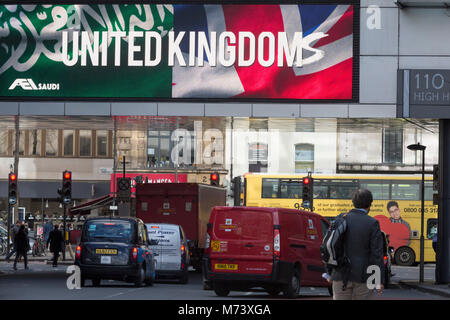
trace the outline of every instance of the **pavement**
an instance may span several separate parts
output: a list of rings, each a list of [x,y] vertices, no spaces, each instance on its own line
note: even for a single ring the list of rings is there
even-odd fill
[[[404,277],[400,279],[392,279],[397,282],[399,286],[406,288],[414,289],[419,291],[428,293],[439,296],[446,299],[450,298],[450,284],[436,284],[434,280],[426,279],[421,284],[417,279],[418,277],[410,275],[409,277]],[[46,252],[46,254],[42,256],[37,256],[33,257],[31,254],[27,256],[29,262],[42,262],[48,264],[52,264],[52,259],[53,255],[49,252]],[[66,261],[59,260],[57,265],[71,265],[75,262],[71,258],[69,253],[66,252]],[[0,256],[0,262],[5,262],[5,256]],[[11,267],[14,261],[14,255],[10,259]],[[23,262],[20,262],[20,268],[23,264]],[[75,251],[75,247],[73,247],[73,251]],[[0,269],[0,275],[2,272]]]

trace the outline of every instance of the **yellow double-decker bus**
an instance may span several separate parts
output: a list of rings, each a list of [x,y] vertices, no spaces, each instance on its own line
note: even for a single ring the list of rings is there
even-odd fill
[[[364,188],[371,191],[374,199],[369,214],[379,221],[381,229],[389,236],[390,246],[394,247],[394,262],[400,265],[412,265],[420,261],[421,200],[421,175],[406,176],[398,175],[342,175],[313,175],[313,211],[331,220],[342,212],[347,212],[353,208],[351,199],[353,192],[359,188]],[[245,174],[244,179],[244,205],[262,207],[279,207],[300,209],[302,205],[302,191],[303,175]],[[425,181],[424,225],[425,235],[424,262],[435,262],[435,253],[432,247],[432,238],[437,232],[437,206],[433,205],[433,199],[432,178],[426,176]]]

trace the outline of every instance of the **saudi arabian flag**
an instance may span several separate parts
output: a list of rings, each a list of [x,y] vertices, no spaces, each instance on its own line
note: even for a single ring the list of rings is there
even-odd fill
[[[100,98],[172,98],[172,67],[168,67],[168,55],[163,53],[168,51],[168,32],[173,29],[173,5],[126,4],[106,5],[0,5],[0,97]]]

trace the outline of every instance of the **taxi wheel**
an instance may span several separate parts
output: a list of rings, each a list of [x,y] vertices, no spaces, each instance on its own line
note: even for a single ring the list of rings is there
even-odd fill
[[[135,286],[138,287],[142,287],[145,280],[145,269],[141,266],[139,266],[138,273],[138,275],[135,280]]]
[[[93,278],[92,281],[94,287],[99,287],[101,282],[101,279],[99,278]]]
[[[153,265],[153,269],[148,271],[148,276],[145,280],[145,283],[149,286],[153,286],[154,280],[154,274],[152,270],[154,270],[154,266]]]
[[[85,287],[85,278],[82,274],[81,276],[80,281],[80,287]]]

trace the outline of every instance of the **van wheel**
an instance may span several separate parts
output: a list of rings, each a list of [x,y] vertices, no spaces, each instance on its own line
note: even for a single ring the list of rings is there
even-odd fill
[[[85,287],[85,280],[86,280],[84,275],[82,274],[81,273],[80,282],[80,287]]]
[[[217,296],[224,297],[228,296],[228,295],[230,292],[230,290],[225,287],[226,286],[220,283],[215,283],[214,286],[214,290]]]
[[[136,277],[135,282],[134,281],[136,287],[142,287],[145,279],[145,269],[141,266],[139,266],[138,272],[138,276]]]
[[[414,252],[411,248],[407,247],[401,247],[396,250],[395,255],[395,261],[397,265],[404,266],[411,266],[414,264],[415,260],[415,256]]]
[[[284,294],[287,298],[292,299],[297,298],[299,294],[300,290],[301,282],[300,271],[296,268],[293,273],[291,278],[289,282],[285,287],[283,291]]]

